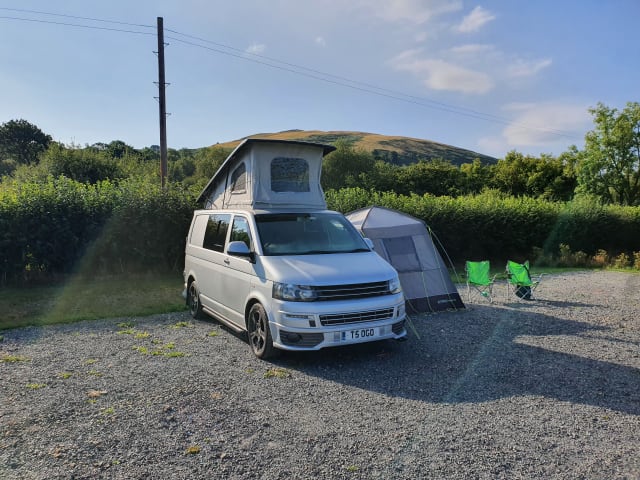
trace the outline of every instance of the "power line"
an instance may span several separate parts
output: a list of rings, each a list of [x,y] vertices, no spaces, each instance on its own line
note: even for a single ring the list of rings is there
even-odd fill
[[[22,21],[67,26],[98,30],[119,32],[146,35],[156,35],[155,32],[147,32],[130,30],[107,27],[103,27],[91,25],[77,24],[65,22],[61,22],[46,20],[33,19],[16,17],[6,16],[0,16],[0,19],[5,19]]]
[[[507,118],[471,109],[412,95],[321,71],[292,63],[246,51],[227,45],[189,34],[182,33],[175,30],[167,29],[166,30],[180,36],[215,46],[216,48],[180,38],[167,36],[166,38],[186,45],[237,58],[316,80],[398,101],[480,120],[542,132],[565,138],[578,138],[577,134],[560,130],[532,126],[518,123]],[[146,35],[156,35],[156,32],[150,32],[82,24],[39,19],[7,16],[0,16],[0,19],[5,19],[100,30]],[[41,15],[45,15],[144,28],[156,28],[152,25],[140,24],[90,17],[54,13],[34,10],[0,7],[1,10]]]
[[[0,10],[10,11],[24,13],[34,13],[36,14],[53,16],[69,18],[87,20],[105,23],[110,23],[115,24],[151,28],[156,28],[152,25],[138,24],[120,21],[102,19],[98,18],[90,17],[86,17],[71,15],[40,11],[36,10],[20,9],[14,8],[0,7]]]

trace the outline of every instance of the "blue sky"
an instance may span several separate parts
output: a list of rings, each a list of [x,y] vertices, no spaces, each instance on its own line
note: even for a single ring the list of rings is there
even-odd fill
[[[164,17],[166,57],[168,147],[197,148],[254,134],[292,129],[361,131],[426,139],[500,157],[513,150],[531,154],[560,154],[573,144],[582,147],[584,134],[594,126],[588,110],[599,102],[622,109],[627,101],[639,101],[640,42],[636,39],[640,7],[639,0],[470,1],[456,0],[207,0],[112,0],[108,2],[65,0],[0,0],[0,123],[21,117],[35,124],[60,143],[82,145],[119,139],[138,148],[159,143],[157,94],[156,17]]]

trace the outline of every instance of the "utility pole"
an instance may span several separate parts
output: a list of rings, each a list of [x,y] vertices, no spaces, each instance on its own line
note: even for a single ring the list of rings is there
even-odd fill
[[[160,131],[160,159],[161,163],[160,168],[162,189],[165,189],[168,169],[167,164],[167,149],[166,122],[165,73],[164,46],[163,17],[157,17],[158,57],[158,67],[159,109]]]

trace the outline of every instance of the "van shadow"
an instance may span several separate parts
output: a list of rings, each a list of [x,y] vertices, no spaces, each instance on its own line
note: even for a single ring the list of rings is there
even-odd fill
[[[386,395],[433,403],[476,403],[522,395],[542,396],[568,402],[596,406],[636,415],[640,415],[640,369],[571,353],[574,342],[594,342],[587,351],[598,350],[604,341],[615,347],[606,334],[607,328],[526,311],[526,309],[508,309],[475,305],[471,309],[414,317],[415,332],[409,327],[408,341],[403,342],[389,341],[326,349],[317,352],[301,353],[288,352],[275,362],[281,366],[313,376]],[[532,338],[535,345],[526,345]],[[633,355],[627,348],[629,358]]]

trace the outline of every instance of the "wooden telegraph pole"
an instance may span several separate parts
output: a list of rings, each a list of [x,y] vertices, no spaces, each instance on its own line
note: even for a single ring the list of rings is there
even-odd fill
[[[158,67],[159,109],[160,131],[160,160],[161,186],[165,190],[167,175],[167,149],[166,122],[165,73],[164,46],[163,17],[157,17],[158,57]]]

